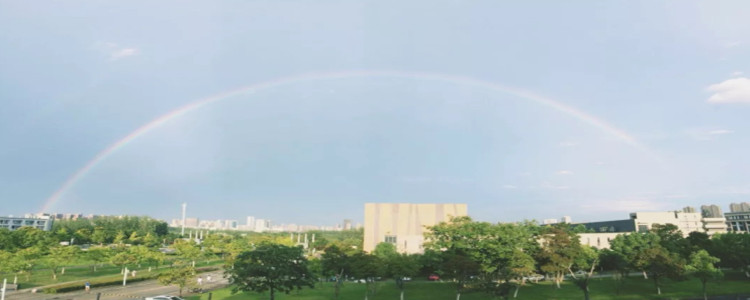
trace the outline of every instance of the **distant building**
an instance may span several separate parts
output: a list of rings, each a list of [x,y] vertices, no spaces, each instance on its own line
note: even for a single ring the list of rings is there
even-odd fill
[[[29,218],[25,217],[0,217],[0,228],[4,228],[13,231],[18,229],[22,227],[33,227],[42,230],[47,231],[51,230],[52,226],[53,220],[50,216],[42,216],[40,217],[33,217]]]
[[[197,218],[187,218],[186,217],[184,226],[190,228],[195,228],[199,227],[199,219]]]
[[[701,208],[701,213],[704,218],[722,218],[723,216],[720,207],[716,205],[702,205]]]
[[[352,220],[348,219],[345,219],[343,222],[343,230],[349,230],[353,229],[352,224]]]
[[[714,218],[704,217],[702,219],[703,226],[705,233],[711,236],[718,233],[726,233],[727,231],[726,219],[723,217]]]
[[[583,225],[587,230],[592,231],[596,233],[619,233],[636,232],[636,224],[635,219],[626,219],[624,220],[603,221],[597,222],[593,222],[574,224],[572,225]]]
[[[750,211],[746,212],[730,212],[725,214],[725,218],[727,229],[732,232],[745,232],[750,233]]]
[[[423,247],[425,227],[449,221],[451,217],[467,215],[467,204],[423,204],[401,203],[365,203],[364,238],[364,251],[371,252],[375,249],[376,245],[382,242],[393,243],[400,253],[423,253]]]
[[[542,222],[543,225],[548,225],[561,223],[565,223],[569,224],[572,223],[572,220],[570,216],[563,216],[562,218],[558,219],[544,219]]]
[[[685,237],[692,231],[704,232],[701,214],[697,213],[690,213],[678,211],[673,212],[636,212],[630,214],[631,219],[635,219],[637,231],[644,232],[651,230],[653,225],[658,224],[675,224]]]
[[[685,237],[691,232],[704,232],[710,235],[726,232],[727,225],[724,218],[714,218],[702,217],[700,213],[679,211],[672,212],[635,212],[630,214],[631,219],[571,224],[575,226],[582,225],[588,230],[594,232],[581,234],[581,243],[598,248],[608,248],[611,240],[617,235],[635,232],[648,232],[656,225],[673,224],[680,230]],[[750,223],[750,216],[748,220]]]
[[[687,206],[682,209],[682,211],[686,213],[695,213],[696,211],[695,207]]]
[[[598,249],[609,249],[611,240],[618,236],[622,234],[628,234],[626,233],[579,233],[578,235],[582,244],[594,247]]]
[[[730,212],[750,212],[750,203],[746,202],[741,202],[743,203],[731,203],[730,206]]]
[[[254,231],[257,232],[262,232],[269,231],[271,228],[271,221],[269,220],[261,219],[257,219],[256,218]]]

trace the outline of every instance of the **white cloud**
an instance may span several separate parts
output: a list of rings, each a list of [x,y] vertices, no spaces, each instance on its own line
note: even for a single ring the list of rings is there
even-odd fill
[[[733,133],[733,130],[723,129],[713,129],[699,128],[690,129],[685,131],[685,135],[697,141],[709,141],[717,139],[719,136]]]
[[[540,186],[540,188],[544,189],[561,190],[566,190],[571,188],[569,186],[559,185],[554,185],[548,182],[543,182]]]
[[[709,86],[707,90],[713,93],[706,102],[713,103],[750,103],[750,79],[745,77],[737,77],[739,78],[734,78],[715,84]]]
[[[126,57],[137,55],[141,52],[138,48],[130,47],[122,47],[115,43],[111,42],[99,42],[94,45],[94,48],[108,57],[111,61],[122,59]]]
[[[566,170],[561,170],[556,173],[559,175],[572,175],[573,173],[572,171]]]
[[[733,131],[724,129],[719,129],[717,130],[713,130],[708,132],[708,134],[713,135],[721,135],[733,133]]]
[[[733,48],[741,45],[743,43],[739,41],[729,41],[731,42],[726,42],[724,45],[725,48]]]
[[[124,48],[112,52],[110,55],[110,59],[113,60],[117,60],[126,57],[136,55],[139,53],[139,50],[135,48]]]
[[[736,71],[732,73],[731,76],[736,77],[742,76],[745,73],[741,71]]]

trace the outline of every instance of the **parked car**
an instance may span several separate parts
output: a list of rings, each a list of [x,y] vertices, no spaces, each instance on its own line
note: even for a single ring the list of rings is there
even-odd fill
[[[435,274],[432,274],[428,276],[428,280],[432,281],[436,281],[440,279],[440,277],[439,276]]]
[[[412,280],[411,277],[403,277],[402,280],[405,281],[411,281]]]
[[[161,296],[147,297],[146,296],[145,300],[183,300],[182,298],[174,296],[164,295],[159,295]]]

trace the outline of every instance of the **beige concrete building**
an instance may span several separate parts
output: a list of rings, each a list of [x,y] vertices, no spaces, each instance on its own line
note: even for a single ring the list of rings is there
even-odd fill
[[[379,243],[384,242],[393,243],[400,253],[423,253],[423,247],[425,227],[435,225],[441,222],[449,221],[451,217],[467,215],[467,204],[423,204],[401,203],[365,203],[364,250],[371,253]]]
[[[619,235],[624,234],[629,234],[627,233],[618,232],[616,233],[610,233],[606,232],[604,233],[581,233],[577,235],[579,235],[581,244],[594,247],[598,249],[610,249],[610,242]]]

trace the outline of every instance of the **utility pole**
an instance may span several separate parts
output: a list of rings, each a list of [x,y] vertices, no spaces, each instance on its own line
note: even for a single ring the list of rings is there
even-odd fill
[[[186,217],[186,203],[183,203],[182,206],[182,223],[181,236],[184,236],[185,227]]]
[[[128,273],[129,275],[129,270],[125,266],[123,281],[123,286],[126,286],[127,279]]]
[[[7,279],[3,279],[3,284],[2,286],[0,300],[5,300],[5,295]]]

